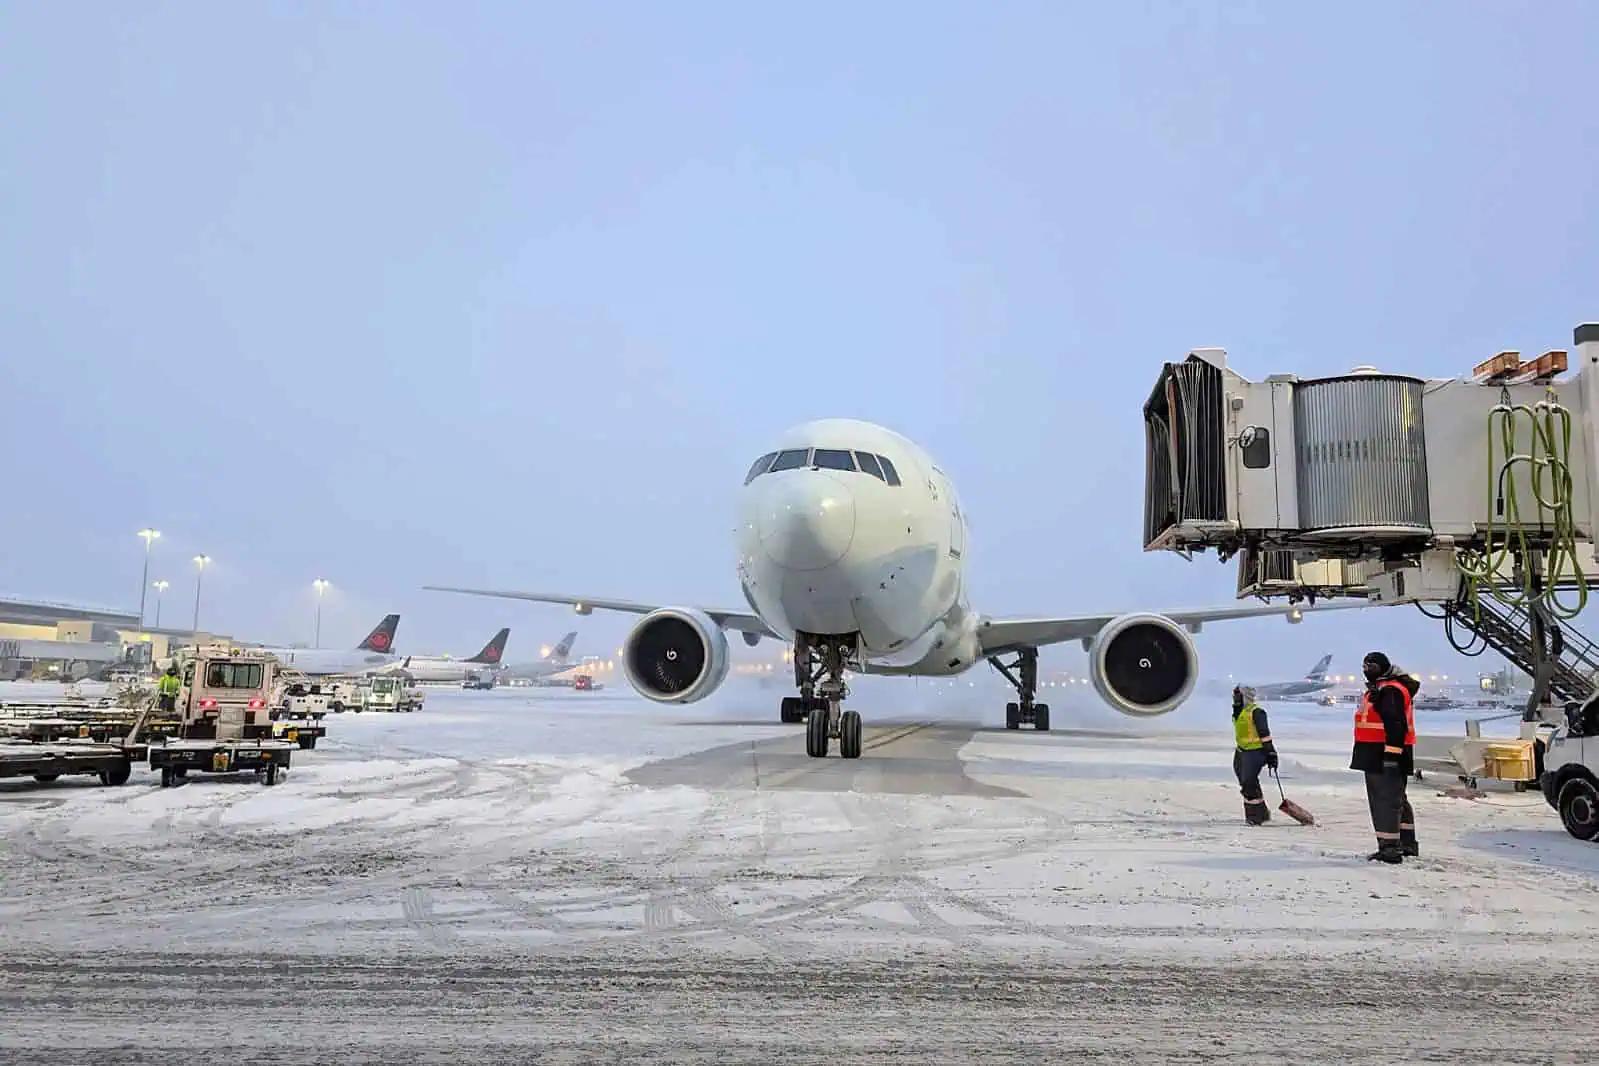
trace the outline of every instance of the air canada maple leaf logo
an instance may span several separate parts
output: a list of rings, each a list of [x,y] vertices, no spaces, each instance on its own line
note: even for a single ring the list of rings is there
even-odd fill
[[[386,632],[378,631],[370,637],[368,642],[374,650],[384,651],[388,650],[390,643],[390,637]]]
[[[486,649],[485,657],[491,662],[499,660],[501,652],[498,647],[492,646]]]

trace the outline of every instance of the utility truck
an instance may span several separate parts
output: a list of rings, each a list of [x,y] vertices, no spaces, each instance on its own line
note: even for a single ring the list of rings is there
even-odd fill
[[[1545,799],[1558,812],[1567,831],[1578,840],[1592,841],[1599,837],[1599,694],[1580,704],[1573,704],[1567,708],[1567,722],[1558,728],[1547,742],[1543,757],[1543,770],[1538,780]]]
[[[213,643],[188,651],[179,659],[182,684],[175,704],[179,719],[176,736],[163,738],[149,747],[150,768],[160,771],[162,787],[171,787],[192,771],[219,773],[253,771],[263,776],[266,784],[275,786],[280,772],[287,769],[298,739],[275,739],[270,704],[279,662],[269,653]]]

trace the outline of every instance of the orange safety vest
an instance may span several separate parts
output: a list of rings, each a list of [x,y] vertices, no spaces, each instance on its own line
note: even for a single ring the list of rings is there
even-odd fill
[[[1354,738],[1356,743],[1374,743],[1387,746],[1387,732],[1382,718],[1375,708],[1372,694],[1369,689],[1364,695],[1355,715],[1354,724]],[[1409,688],[1397,680],[1386,679],[1378,684],[1378,689],[1389,686],[1397,688],[1402,696],[1407,726],[1404,744],[1412,747],[1416,741],[1412,696]]]

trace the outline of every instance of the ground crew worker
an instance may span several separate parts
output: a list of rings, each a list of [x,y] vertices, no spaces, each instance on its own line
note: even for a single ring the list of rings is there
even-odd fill
[[[1413,703],[1420,681],[1393,666],[1385,653],[1373,651],[1362,660],[1367,689],[1355,715],[1351,768],[1364,772],[1371,816],[1378,847],[1368,859],[1398,865],[1407,856],[1419,856],[1413,811],[1406,797],[1407,780],[1413,771],[1415,736]]]
[[[1256,703],[1254,690],[1246,685],[1234,688],[1232,713],[1236,744],[1233,766],[1244,800],[1244,812],[1247,824],[1260,825],[1270,821],[1270,811],[1262,791],[1259,777],[1266,767],[1278,767],[1278,757],[1271,735],[1266,711]]]
[[[175,711],[176,698],[181,688],[181,684],[175,664],[170,664],[158,683],[158,708],[162,711],[171,712]]]

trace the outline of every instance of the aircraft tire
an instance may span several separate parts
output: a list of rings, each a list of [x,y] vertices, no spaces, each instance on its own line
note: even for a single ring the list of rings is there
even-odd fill
[[[1019,706],[1017,703],[1012,702],[1006,704],[1006,730],[1018,730],[1020,725]]]
[[[839,745],[841,757],[847,759],[859,759],[862,749],[862,719],[857,711],[843,711],[840,718],[840,741]]]
[[[1048,731],[1050,727],[1049,712],[1049,708],[1047,704],[1034,704],[1034,728],[1038,731]]]
[[[812,710],[807,721],[806,747],[807,755],[813,758],[825,758],[828,753],[828,711],[824,709]]]

